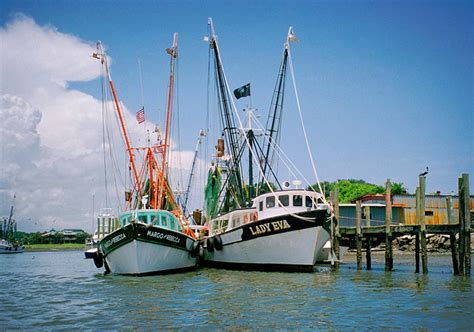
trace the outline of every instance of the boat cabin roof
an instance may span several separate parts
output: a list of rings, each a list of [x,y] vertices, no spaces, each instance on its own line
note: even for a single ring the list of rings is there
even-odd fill
[[[181,232],[182,230],[181,224],[177,217],[170,212],[165,210],[151,209],[138,209],[136,210],[126,211],[120,215],[120,222],[122,226],[124,226],[134,221],[140,222],[144,224],[156,226]]]

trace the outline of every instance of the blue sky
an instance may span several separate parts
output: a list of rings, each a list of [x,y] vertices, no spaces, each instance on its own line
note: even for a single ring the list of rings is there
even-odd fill
[[[131,113],[139,109],[141,102],[137,58],[141,60],[147,119],[157,122],[165,107],[169,60],[163,49],[170,46],[173,32],[179,32],[179,106],[182,149],[193,151],[199,128],[203,127],[206,110],[208,48],[202,37],[207,34],[207,17],[213,18],[228,79],[233,89],[251,81],[252,91],[252,106],[258,108],[262,117],[267,115],[288,26],[293,26],[300,41],[292,44],[293,61],[301,104],[320,179],[331,181],[342,178],[355,178],[382,185],[386,178],[404,183],[410,192],[414,191],[418,180],[417,175],[428,166],[427,191],[457,192],[457,178],[462,172],[474,173],[473,144],[474,140],[473,111],[473,3],[468,1],[136,1],[4,1],[0,2],[0,25],[4,30],[21,15],[31,18],[40,27],[50,26],[63,34],[75,36],[85,43],[92,45],[99,39],[104,43],[112,60],[112,75],[122,100]],[[294,98],[289,80],[281,145],[299,165],[303,172],[311,178],[311,170],[296,116]],[[100,100],[98,79],[68,80],[68,90],[78,90]],[[245,98],[236,102],[239,110],[247,105],[251,99]],[[2,93],[10,93],[8,80],[2,85]],[[10,51],[2,46],[2,53]]]

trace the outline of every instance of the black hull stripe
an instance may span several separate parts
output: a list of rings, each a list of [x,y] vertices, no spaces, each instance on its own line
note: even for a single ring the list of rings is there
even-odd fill
[[[293,272],[314,272],[314,265],[301,265],[279,264],[263,264],[241,263],[233,263],[229,262],[211,261],[207,260],[201,263],[204,266],[215,268],[234,270],[256,271]]]
[[[317,227],[321,227],[329,232],[328,228],[329,228],[328,218],[330,217],[326,210],[311,210],[313,211],[304,212],[296,214],[297,216],[312,219],[312,221],[304,220],[289,214],[264,219],[237,227],[227,232],[222,233],[218,235],[229,234],[242,230],[241,240],[236,241],[223,244],[223,246],[246,241],[252,240],[257,238],[305,229]]]
[[[135,240],[148,243],[169,247],[186,251],[190,251],[187,247],[187,240],[195,241],[192,238],[182,233],[175,232],[170,230],[152,226],[146,226],[142,224],[130,224],[113,232],[102,239],[99,245],[100,249],[105,258],[112,252]]]

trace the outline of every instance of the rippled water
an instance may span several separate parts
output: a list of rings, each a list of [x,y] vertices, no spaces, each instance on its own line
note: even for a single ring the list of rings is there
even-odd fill
[[[353,263],[345,263],[337,273],[326,266],[318,267],[315,273],[289,273],[245,272],[205,269],[180,274],[144,277],[105,276],[99,273],[90,260],[83,259],[83,251],[28,253],[16,255],[0,255],[0,330],[9,329],[137,329],[141,330],[222,328],[227,329],[313,329],[348,330],[387,329],[472,330],[474,326],[473,310],[474,306],[473,283],[472,279],[452,276],[449,256],[429,257],[430,273],[426,276],[413,273],[412,256],[395,259],[395,272],[384,273],[382,260],[376,260],[372,271],[357,272]]]

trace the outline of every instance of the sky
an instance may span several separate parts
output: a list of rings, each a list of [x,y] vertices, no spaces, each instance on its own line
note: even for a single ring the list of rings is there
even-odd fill
[[[144,128],[134,120],[135,112],[145,104],[147,129],[161,123],[164,115],[169,74],[169,59],[164,48],[171,47],[173,32],[179,32],[179,47],[173,147],[180,160],[174,167],[182,171],[181,186],[186,182],[199,130],[206,126],[206,113],[215,108],[214,93],[208,83],[209,48],[202,38],[208,34],[207,19],[213,18],[227,78],[232,89],[250,82],[252,97],[236,100],[237,110],[252,105],[263,122],[267,115],[289,26],[293,26],[299,41],[290,45],[297,89],[308,137],[320,180],[332,181],[351,178],[382,185],[387,178],[403,184],[414,193],[419,175],[428,165],[427,192],[457,193],[457,178],[463,173],[474,174],[473,75],[473,3],[468,1],[179,1],[54,1],[2,0],[0,4],[0,56],[1,67],[0,98],[0,216],[8,216],[15,195],[15,215],[20,231],[40,231],[52,229],[81,228],[91,232],[93,215],[106,205],[105,198],[102,135],[100,66],[91,56],[99,39],[110,57],[112,77],[126,114],[127,124],[133,141],[143,139]],[[316,181],[307,152],[298,116],[292,84],[288,79],[281,140],[282,147],[311,183]],[[208,161],[205,153],[200,152],[192,200],[199,201]],[[210,151],[216,142],[207,142],[204,146]]]

